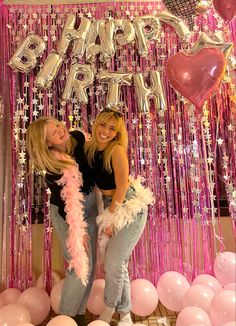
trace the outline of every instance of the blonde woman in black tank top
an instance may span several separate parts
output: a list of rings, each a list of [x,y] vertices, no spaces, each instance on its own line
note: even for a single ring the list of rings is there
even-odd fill
[[[89,165],[94,169],[94,180],[102,195],[104,209],[97,218],[99,230],[99,239],[100,259],[103,259],[105,275],[105,287],[104,300],[106,307],[104,311],[98,318],[109,324],[115,311],[117,311],[120,315],[118,326],[127,326],[132,325],[132,321],[130,313],[131,309],[130,283],[128,272],[128,264],[131,253],[141,236],[146,223],[147,215],[147,208],[148,204],[153,203],[153,197],[151,191],[140,184],[140,178],[134,180],[129,175],[129,166],[127,152],[128,138],[123,114],[119,111],[115,109],[104,109],[97,117],[93,125],[92,136],[91,140],[85,144],[85,151]]]

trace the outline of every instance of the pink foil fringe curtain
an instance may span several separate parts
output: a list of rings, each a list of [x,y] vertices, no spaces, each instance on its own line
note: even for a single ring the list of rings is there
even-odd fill
[[[131,171],[136,175],[141,174],[157,196],[155,206],[149,210],[149,217],[146,229],[132,256],[130,271],[132,279],[145,278],[156,284],[159,277],[163,272],[170,270],[179,271],[190,279],[202,272],[212,273],[214,260],[217,250],[224,251],[224,240],[221,233],[219,202],[222,184],[225,188],[232,222],[235,231],[236,211],[236,160],[235,156],[236,122],[235,97],[233,93],[233,71],[228,69],[225,78],[217,92],[200,111],[172,89],[167,81],[164,70],[168,57],[180,50],[184,46],[171,26],[163,24],[163,29],[158,43],[152,43],[148,58],[141,58],[132,44],[117,50],[115,57],[110,64],[109,71],[140,72],[147,78],[150,71],[156,70],[160,71],[167,102],[167,110],[161,112],[152,104],[149,112],[139,112],[133,87],[123,87],[121,93],[122,108],[124,112],[129,134],[129,154]],[[40,176],[28,174],[28,167],[25,144],[25,133],[29,122],[42,115],[52,115],[74,127],[90,131],[91,123],[104,104],[107,90],[96,82],[89,88],[89,105],[82,105],[75,99],[64,107],[60,106],[59,100],[65,85],[66,76],[70,67],[71,59],[68,52],[58,75],[48,90],[40,90],[34,86],[34,81],[39,69],[39,65],[28,74],[13,71],[7,64],[15,49],[30,32],[48,38],[47,49],[38,64],[42,65],[50,51],[54,49],[61,33],[67,16],[71,13],[82,16],[89,13],[93,19],[100,19],[109,16],[116,18],[132,19],[132,16],[150,14],[161,11],[164,7],[160,1],[145,3],[137,2],[66,5],[0,5],[1,11],[0,31],[1,35],[1,93],[4,103],[4,115],[10,115],[11,126],[11,179],[5,184],[2,202],[4,208],[6,196],[11,196],[11,208],[10,217],[5,210],[2,219],[3,231],[2,262],[1,270],[2,278],[2,288],[13,287],[24,289],[33,284],[32,256],[32,223],[38,221],[43,215],[44,235],[42,265],[47,291],[51,289],[52,229],[50,224],[49,201],[47,191]],[[210,34],[222,29],[228,41],[235,42],[235,23],[226,26],[213,9],[195,20],[193,44],[202,30]],[[96,70],[102,69],[102,64],[97,61]],[[5,247],[9,240],[9,250]]]

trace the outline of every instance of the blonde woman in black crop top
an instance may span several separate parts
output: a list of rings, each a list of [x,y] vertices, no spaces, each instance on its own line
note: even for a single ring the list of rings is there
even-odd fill
[[[92,171],[87,162],[84,151],[85,136],[82,132],[77,130],[69,132],[63,123],[51,117],[40,117],[29,125],[27,129],[27,150],[34,169],[44,173],[45,180],[51,192],[50,201],[50,215],[54,229],[58,232],[59,237],[64,256],[69,266],[64,282],[60,300],[59,313],[65,315],[70,316],[81,326],[86,326],[85,314],[87,302],[94,276],[96,257],[97,228],[96,221],[97,211],[96,198],[93,190],[94,182],[91,177]]]
[[[106,305],[104,312],[98,317],[109,324],[115,311],[117,311],[120,315],[118,326],[127,326],[132,325],[132,321],[130,313],[131,308],[130,285],[128,271],[128,263],[131,253],[142,234],[147,218],[147,205],[153,202],[152,191],[141,186],[139,179],[133,180],[129,175],[129,167],[127,155],[128,138],[123,114],[119,110],[113,109],[104,109],[97,117],[93,125],[92,136],[91,140],[85,144],[85,151],[89,165],[93,168],[93,173],[95,182],[102,194],[104,210],[97,216],[97,222],[99,229],[99,241],[100,259],[104,259],[105,283],[104,301]]]

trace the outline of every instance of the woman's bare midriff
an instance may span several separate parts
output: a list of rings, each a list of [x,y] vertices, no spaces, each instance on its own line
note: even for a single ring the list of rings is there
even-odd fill
[[[100,189],[101,192],[104,196],[108,197],[112,197],[116,189],[106,190]],[[127,187],[126,191],[127,191],[130,185],[130,182],[127,183]]]

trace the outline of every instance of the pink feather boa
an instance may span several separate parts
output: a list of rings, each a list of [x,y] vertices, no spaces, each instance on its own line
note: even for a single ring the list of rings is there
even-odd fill
[[[89,262],[85,247],[85,243],[88,237],[87,230],[87,224],[84,220],[83,202],[84,200],[83,194],[80,191],[83,182],[82,177],[77,165],[62,170],[62,175],[61,179],[57,181],[57,184],[63,186],[61,192],[61,196],[65,203],[66,220],[69,226],[68,231],[68,237],[66,242],[67,246],[71,259],[69,263],[69,270],[74,269],[77,277],[81,279],[82,282],[85,286],[87,283],[89,266]],[[68,155],[60,153],[54,151],[53,153],[57,159],[71,159]]]

